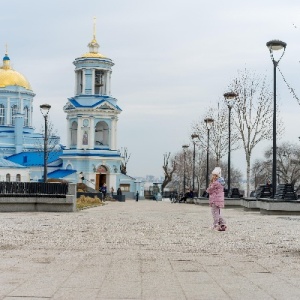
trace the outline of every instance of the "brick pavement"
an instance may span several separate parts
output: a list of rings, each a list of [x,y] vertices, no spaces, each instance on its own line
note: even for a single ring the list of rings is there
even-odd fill
[[[226,209],[222,212],[228,223],[229,230],[225,232],[215,232],[210,229],[212,220],[209,207],[190,204],[172,204],[166,201],[154,201],[142,200],[138,202],[129,199],[125,202],[109,202],[105,206],[88,209],[74,213],[0,213],[0,299],[12,300],[17,299],[79,299],[150,299],[168,300],[185,299],[244,299],[300,299],[300,244],[299,240],[300,216],[263,216],[256,212],[246,212],[241,209]]]

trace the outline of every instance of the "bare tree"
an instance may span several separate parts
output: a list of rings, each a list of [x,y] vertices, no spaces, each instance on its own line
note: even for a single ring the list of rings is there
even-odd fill
[[[173,173],[175,172],[176,168],[176,160],[175,162],[176,156],[175,159],[170,159],[170,157],[171,153],[169,152],[164,154],[164,163],[162,169],[163,167],[164,172],[164,176],[165,176],[164,180],[162,184],[162,193],[167,185],[169,183],[172,181]],[[172,166],[169,166],[169,162],[170,164]]]
[[[125,148],[121,148],[121,156],[123,159],[123,161],[121,163],[120,170],[122,174],[126,175],[127,173],[127,164],[130,158],[131,154],[128,154],[128,150],[125,146]]]
[[[217,104],[217,108],[210,107],[204,116],[208,116],[214,120],[213,125],[210,131],[210,145],[209,150],[213,155],[216,165],[219,165],[222,159],[228,152],[228,109],[224,101]],[[208,131],[204,121],[205,117],[192,124],[192,132],[199,136],[199,146],[203,148],[203,149],[207,149],[207,139]],[[233,128],[231,139],[232,150],[238,149],[238,138],[236,133]]]
[[[266,160],[258,159],[253,163],[251,170],[251,182],[254,186],[255,191],[257,187],[262,184],[266,184],[266,182],[270,180],[271,174],[271,167],[272,163],[270,160]]]
[[[52,154],[55,155],[55,153],[53,153],[61,150],[61,146],[59,144],[60,139],[59,137],[56,129],[54,129],[53,123],[49,120],[48,119],[47,130],[47,145],[46,150],[47,148],[46,154],[47,162],[49,158],[51,159]],[[36,143],[36,148],[42,157],[43,156],[45,152],[44,146],[45,146],[44,140],[40,139],[38,139]],[[40,130],[41,134],[45,137],[45,127],[42,126]]]
[[[250,168],[252,151],[258,143],[264,140],[272,139],[272,122],[273,110],[272,106],[273,102],[273,95],[270,91],[266,83],[266,77],[262,78],[251,72],[246,69],[242,71],[239,71],[237,77],[230,86],[231,90],[238,94],[236,98],[235,104],[233,109],[234,113],[234,122],[236,127],[239,132],[239,137],[242,143],[245,152],[247,168],[246,172],[247,176],[247,196],[249,196],[250,190]],[[281,123],[277,122],[277,132],[278,136],[282,132],[283,128]]]
[[[200,196],[206,188],[205,186],[206,176],[206,151],[202,147],[196,148],[195,163],[195,178],[197,185],[196,191]],[[184,165],[184,155],[182,151],[176,153],[175,159],[176,167],[172,177],[172,181],[168,185],[168,187],[173,186],[179,191],[183,191]],[[186,187],[192,188],[193,151],[189,150],[186,150],[185,172],[186,182]],[[234,187],[240,188],[240,184],[242,176],[242,173],[237,169],[231,167],[231,176],[232,174],[231,182]],[[220,162],[219,166],[221,167],[223,176],[223,173],[226,177],[227,171],[227,163]],[[215,159],[211,157],[210,162],[211,166],[215,163]]]
[[[290,143],[282,143],[277,149],[277,168],[276,172],[278,177],[278,183],[290,183],[294,185],[294,186],[298,186],[297,189],[298,191],[300,189],[299,185],[300,183],[300,150],[298,146]],[[265,152],[265,156],[266,162],[270,161],[272,158],[272,147]],[[269,172],[271,172],[271,163],[269,163]]]

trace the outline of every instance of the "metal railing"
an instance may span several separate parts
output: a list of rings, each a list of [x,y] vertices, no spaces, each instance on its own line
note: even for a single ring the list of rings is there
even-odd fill
[[[53,197],[65,197],[68,192],[68,183],[51,183],[29,182],[0,182],[0,196],[12,196],[19,197],[17,196],[28,197],[44,197],[50,195]]]

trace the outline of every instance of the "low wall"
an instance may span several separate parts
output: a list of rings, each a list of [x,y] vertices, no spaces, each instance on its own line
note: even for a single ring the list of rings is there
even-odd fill
[[[241,207],[241,199],[237,198],[225,198],[225,208],[228,207]],[[195,198],[193,199],[195,204],[200,205],[209,205],[209,199],[205,197],[198,197],[200,198]]]
[[[267,199],[258,199],[258,203],[261,215],[262,214],[285,214],[300,215],[300,201],[298,200],[287,200]]]
[[[68,194],[64,197],[59,198],[57,195],[45,195],[34,197],[16,197],[12,196],[6,197],[0,195],[0,212],[32,212],[36,211],[45,212],[76,212],[76,184],[69,184],[68,190]]]
[[[231,198],[225,198],[225,208],[240,207],[244,208],[244,210],[258,211],[262,214],[277,214],[300,215],[300,200],[287,200],[264,198],[258,198],[260,199],[252,198],[243,198],[239,199]],[[194,198],[194,203],[198,205],[209,205],[209,198],[200,197],[198,198]]]

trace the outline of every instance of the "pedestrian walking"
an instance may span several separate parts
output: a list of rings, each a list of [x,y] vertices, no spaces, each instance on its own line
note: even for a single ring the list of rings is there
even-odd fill
[[[137,190],[136,195],[136,202],[138,202],[139,198],[139,192]]]
[[[111,197],[113,197],[114,189],[115,188],[111,187]]]
[[[106,183],[103,183],[103,186],[101,187],[101,191],[103,195],[104,199],[106,196],[107,192],[107,188]]]
[[[206,191],[209,193],[209,206],[210,204],[213,220],[213,229],[219,231],[225,231],[227,228],[225,220],[221,215],[221,208],[224,208],[224,187],[225,183],[223,178],[221,176],[221,168],[217,167],[213,170],[212,174],[211,179],[209,186]]]

